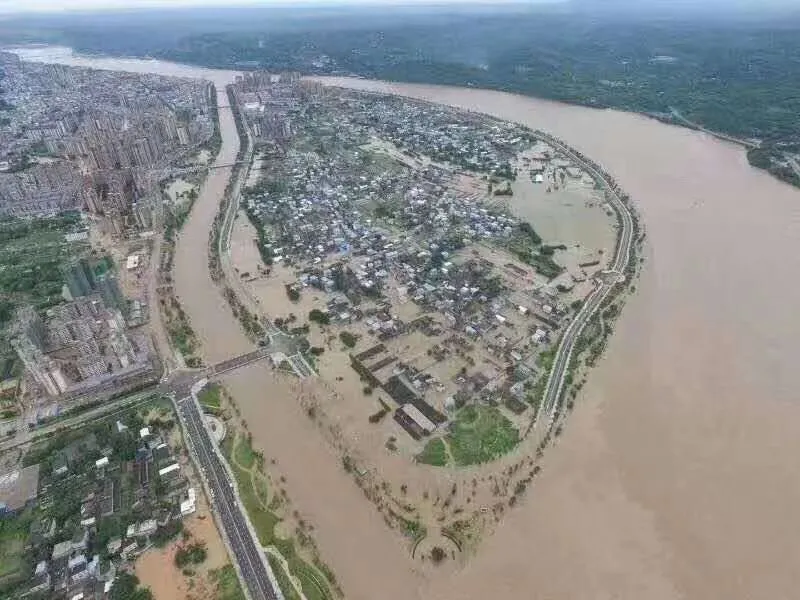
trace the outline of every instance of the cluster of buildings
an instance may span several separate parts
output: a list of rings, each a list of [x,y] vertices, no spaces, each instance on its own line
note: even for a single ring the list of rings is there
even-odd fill
[[[280,96],[293,98],[295,105],[292,112],[282,117],[295,138],[301,140],[321,136],[330,142],[325,152],[309,152],[290,148],[282,155],[279,165],[271,165],[272,174],[262,190],[248,195],[248,210],[271,228],[271,242],[261,250],[275,261],[324,263],[331,255],[364,254],[372,257],[373,266],[360,277],[367,289],[376,283],[372,275],[385,270],[384,259],[391,261],[396,255],[394,246],[406,241],[396,234],[388,236],[386,231],[400,229],[410,238],[444,240],[450,245],[462,246],[468,242],[509,235],[517,222],[510,214],[481,205],[475,193],[456,192],[450,184],[455,175],[452,166],[429,164],[417,168],[397,162],[390,164],[373,164],[362,146],[370,141],[370,132],[378,126],[373,122],[370,127],[358,121],[357,113],[362,107],[354,101],[341,105],[339,95],[328,103],[326,91],[316,93],[305,86],[268,82],[266,90],[238,94],[244,100],[250,94],[267,95],[274,88]],[[505,155],[499,140],[491,156],[499,159]],[[475,124],[469,131],[476,140],[482,138]],[[260,114],[246,111],[249,122]],[[461,158],[471,155],[471,147],[467,147]],[[464,134],[465,126],[457,130]]]
[[[513,164],[536,145],[532,133],[516,126],[404,99],[283,84],[273,79],[251,80],[249,93],[258,99],[245,113],[251,123],[274,89],[296,101],[280,117],[290,121],[291,138],[283,153],[271,161],[265,180],[247,195],[247,212],[263,229],[261,253],[274,263],[291,267],[297,275],[297,288],[314,287],[329,294],[326,309],[331,324],[375,341],[371,347],[350,356],[351,366],[370,387],[383,390],[395,403],[394,418],[415,440],[429,435],[449,421],[449,414],[470,399],[506,403],[512,413],[521,414],[528,408],[527,395],[537,375],[536,357],[549,346],[569,313],[552,275],[521,262],[503,249],[523,233],[520,222],[495,204],[486,202],[488,182],[514,179]],[[400,351],[413,339],[417,351]]]
[[[148,344],[144,338],[134,336],[127,331],[125,321],[119,310],[107,306],[99,294],[92,294],[55,306],[42,315],[30,306],[19,309],[12,331],[11,343],[24,367],[27,393],[34,396],[60,397],[67,393],[76,394],[85,392],[108,381],[144,375],[152,371]]]
[[[100,295],[106,307],[120,311],[125,317],[128,312],[128,302],[121,290],[111,259],[107,256],[96,260],[86,257],[79,257],[73,258],[64,264],[61,268],[65,283],[63,293],[67,300],[72,300],[94,294]]]
[[[465,252],[438,248],[431,251],[400,251],[388,271],[388,278],[378,298],[376,307],[366,308],[359,293],[351,293],[353,263],[334,266],[332,273],[342,268],[344,276],[329,277],[335,282],[327,308],[331,323],[367,334],[376,344],[349,358],[355,371],[374,388],[384,390],[397,404],[395,419],[415,440],[427,436],[448,420],[448,414],[471,398],[482,398],[490,402],[514,397],[513,410],[518,413],[526,411],[524,383],[538,372],[534,357],[547,347],[563,325],[567,310],[555,289],[531,278],[531,273],[512,263],[496,264],[482,257],[465,256]],[[425,347],[404,356],[398,349],[415,332],[426,338]],[[403,313],[412,317],[398,317],[401,305]],[[409,311],[408,303],[414,304],[417,310]]]
[[[24,368],[23,389],[26,397],[36,399],[36,403],[49,399],[68,400],[97,389],[115,385],[123,386],[153,376],[154,368],[151,347],[146,337],[128,328],[129,303],[121,291],[117,277],[108,257],[99,259],[75,258],[61,267],[65,282],[63,294],[68,301],[54,306],[42,313],[29,306],[19,309],[10,330],[11,344]]]
[[[77,210],[84,206],[90,197],[90,191],[84,184],[84,179],[74,166],[67,162],[56,161],[50,163],[34,164],[22,171],[15,173],[0,173],[0,204],[3,214],[14,217],[25,218],[51,215],[67,211]]]
[[[14,54],[0,52],[0,68],[3,73],[3,118],[0,122],[0,214],[22,217],[34,217],[68,210],[85,209],[107,218],[116,234],[150,228],[152,205],[160,201],[157,179],[151,173],[166,169],[207,143],[214,134],[210,84],[192,80],[23,62]]]
[[[393,144],[412,156],[424,156],[436,162],[445,163],[472,171],[512,176],[511,162],[518,154],[532,145],[535,139],[530,132],[512,123],[497,121],[488,122],[485,116],[457,111],[441,105],[409,101],[397,96],[357,93],[342,93],[333,98],[336,109],[346,115],[351,125],[365,128],[375,135]]]
[[[275,145],[278,149],[285,148],[286,143],[293,135],[293,116],[300,107],[300,100],[298,93],[299,74],[289,73],[278,75],[254,71],[236,77],[236,87],[237,101],[247,114],[252,133],[257,142],[268,142]]]
[[[160,538],[169,538],[179,531],[181,519],[196,511],[197,492],[191,487],[171,449],[164,440],[169,428],[156,432],[136,418],[130,427],[120,421],[103,425],[99,431],[73,437],[68,443],[54,449],[46,464],[31,466],[0,476],[0,508],[7,519],[26,511],[33,516],[25,550],[32,572],[29,580],[18,582],[18,594],[88,600],[107,598],[118,571]]]

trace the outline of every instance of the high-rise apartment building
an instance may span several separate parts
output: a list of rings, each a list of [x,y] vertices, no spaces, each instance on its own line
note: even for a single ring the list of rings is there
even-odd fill
[[[49,395],[58,395],[66,391],[69,385],[59,365],[44,353],[47,332],[44,323],[32,307],[25,307],[19,311],[12,333],[11,340],[12,347],[16,352],[26,371]]]
[[[44,393],[51,396],[58,396],[78,385],[85,385],[90,380],[112,377],[120,371],[147,364],[146,354],[139,351],[125,329],[125,321],[117,309],[107,306],[99,294],[87,295],[49,309],[43,319],[31,308],[19,310],[13,330],[12,344],[25,368],[26,375],[41,388]]]

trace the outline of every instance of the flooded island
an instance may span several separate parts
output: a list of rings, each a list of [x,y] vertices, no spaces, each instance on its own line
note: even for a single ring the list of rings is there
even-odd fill
[[[497,92],[352,79],[238,74],[152,61],[83,58],[57,49],[20,51],[25,59],[213,80],[216,86],[221,147],[202,181],[172,185],[169,193],[191,205],[168,253],[169,289],[194,343],[190,356],[206,366],[257,351],[268,357],[220,376],[228,436],[220,445],[259,543],[284,597],[476,598],[491,595],[574,598],[791,597],[793,566],[800,548],[785,520],[800,498],[792,451],[800,440],[791,347],[800,329],[793,310],[800,293],[788,277],[774,277],[762,262],[775,259],[785,273],[797,262],[799,192],[749,167],[741,149],[705,135],[627,113],[591,110]],[[169,361],[176,373],[194,367],[173,343]]]

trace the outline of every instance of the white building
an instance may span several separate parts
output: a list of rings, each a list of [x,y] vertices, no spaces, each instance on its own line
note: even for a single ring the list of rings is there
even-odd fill
[[[194,488],[190,487],[187,491],[187,499],[181,502],[180,507],[181,515],[185,517],[186,516],[195,512],[196,510],[196,494]]]

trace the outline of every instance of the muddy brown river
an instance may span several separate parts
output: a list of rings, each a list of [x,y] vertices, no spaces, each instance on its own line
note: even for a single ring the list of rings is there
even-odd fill
[[[258,443],[287,477],[287,488],[299,510],[311,518],[323,557],[333,566],[349,599],[416,598],[451,600],[490,598],[579,599],[796,599],[800,579],[800,370],[796,365],[800,325],[800,284],[793,279],[800,270],[800,192],[749,166],[741,149],[697,132],[669,126],[633,114],[570,106],[498,92],[348,79],[323,79],[324,83],[396,93],[480,111],[552,132],[597,161],[615,176],[639,207],[647,231],[646,266],[600,364],[591,372],[582,397],[556,447],[546,456],[543,472],[519,509],[513,510],[465,569],[454,575],[431,577],[416,572],[399,544],[342,471],[280,381],[253,367],[228,382]],[[229,173],[218,169],[209,179],[180,238],[174,269],[178,293],[204,343],[204,354],[210,361],[224,358],[250,347],[207,273],[207,234]],[[32,59],[163,74],[215,78],[220,88],[233,74],[159,62],[80,58],[50,48]],[[222,110],[223,147],[220,159],[229,163],[239,146],[231,116]]]

